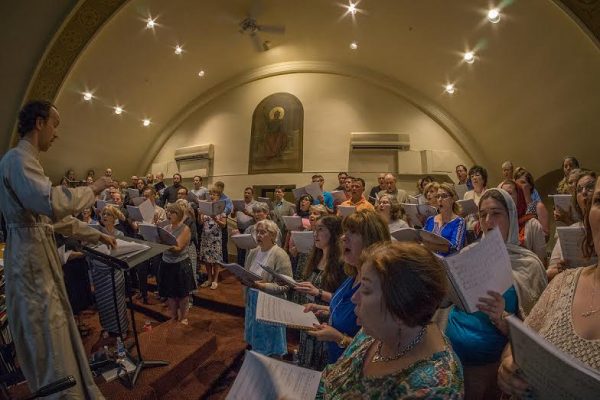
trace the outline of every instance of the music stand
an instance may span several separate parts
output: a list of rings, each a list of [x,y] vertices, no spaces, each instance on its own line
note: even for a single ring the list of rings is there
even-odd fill
[[[82,252],[91,258],[111,267],[123,271],[125,275],[125,287],[129,300],[129,305],[135,344],[137,355],[137,360],[130,356],[133,360],[136,366],[133,376],[130,382],[131,388],[134,387],[141,371],[146,368],[165,366],[169,364],[167,361],[159,360],[144,360],[140,348],[138,334],[135,322],[135,316],[132,290],[129,284],[131,278],[130,271],[138,265],[147,260],[162,253],[170,248],[170,246],[126,237],[127,238],[118,238],[121,240],[140,243],[149,246],[150,248],[130,257],[125,254],[119,258],[104,254],[91,247],[87,246],[82,246]],[[120,318],[117,314],[117,322]],[[114,294],[115,301],[116,303],[116,294]],[[113,294],[114,292],[114,283],[113,285]]]

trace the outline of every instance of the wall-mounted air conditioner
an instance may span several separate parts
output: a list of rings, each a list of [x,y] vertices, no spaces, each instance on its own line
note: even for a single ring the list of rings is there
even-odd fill
[[[352,132],[351,135],[350,144],[351,150],[379,150],[408,151],[410,148],[410,138],[409,134],[390,133],[370,132]]]
[[[176,161],[203,160],[212,160],[214,157],[214,146],[211,144],[206,144],[202,145],[197,145],[180,148],[176,149],[175,152],[174,157]]]

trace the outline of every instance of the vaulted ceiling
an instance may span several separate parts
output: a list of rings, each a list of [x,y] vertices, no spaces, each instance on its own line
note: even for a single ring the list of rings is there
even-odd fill
[[[310,72],[310,62],[322,67],[325,63],[338,71],[349,71],[366,79],[388,80],[390,86],[402,88],[409,101],[428,109],[439,121],[451,121],[446,128],[476,160],[495,168],[505,157],[528,166],[537,176],[559,166],[563,154],[575,154],[588,166],[600,170],[600,160],[594,154],[600,143],[600,95],[600,46],[591,32],[595,30],[600,1],[505,0],[500,4],[501,20],[494,25],[485,18],[491,3],[487,0],[458,1],[436,0],[360,0],[355,18],[347,13],[346,0],[226,0],[185,1],[181,0],[79,1],[57,0],[50,8],[45,1],[33,16],[26,5],[2,5],[2,42],[7,42],[16,62],[0,66],[12,95],[3,98],[0,116],[6,146],[23,93],[23,75],[31,93],[49,93],[54,97],[62,116],[61,139],[45,158],[47,171],[55,175],[76,164],[99,168],[109,164],[128,174],[144,170],[156,151],[155,143],[189,105],[243,76],[253,80],[268,75],[268,69],[300,62]],[[259,53],[248,36],[240,34],[238,24],[250,12],[255,14],[259,24],[285,25],[285,34],[263,33],[262,39],[271,41],[272,49]],[[475,63],[469,65],[461,59],[466,50],[475,50]],[[41,56],[40,49],[48,49],[36,76],[32,67]],[[444,92],[444,85],[453,82],[457,91],[451,96]],[[95,94],[92,102],[82,100],[82,93],[88,89]],[[147,17],[157,18],[155,29],[146,29]],[[60,23],[64,22],[53,44],[48,42]],[[126,110],[119,117],[112,111],[117,104]],[[175,44],[183,45],[183,55],[174,54]],[[151,126],[143,127],[142,118],[151,118]],[[350,50],[349,43],[357,41],[358,50]]]

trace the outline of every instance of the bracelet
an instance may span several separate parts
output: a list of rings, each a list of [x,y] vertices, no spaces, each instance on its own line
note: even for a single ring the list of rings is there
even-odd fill
[[[323,291],[323,289],[319,289],[318,294],[316,297],[316,298],[321,299],[322,299]]]
[[[338,347],[343,348],[349,347],[348,346],[352,340],[349,336],[342,334],[342,338],[338,341],[337,342]]]

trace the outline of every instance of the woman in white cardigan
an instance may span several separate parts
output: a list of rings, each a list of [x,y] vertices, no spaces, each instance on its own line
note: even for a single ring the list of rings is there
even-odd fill
[[[259,290],[269,294],[284,298],[289,288],[274,281],[273,276],[260,267],[260,265],[268,266],[278,273],[283,275],[292,276],[291,262],[287,253],[275,243],[279,233],[277,225],[272,220],[263,220],[256,223],[255,230],[258,246],[248,253],[245,264],[245,268],[263,278],[261,281],[251,282],[242,282],[250,288],[246,292],[245,325],[245,340],[255,351],[265,355],[277,355],[281,356],[287,354],[286,328],[262,323],[256,320],[256,304]]]

